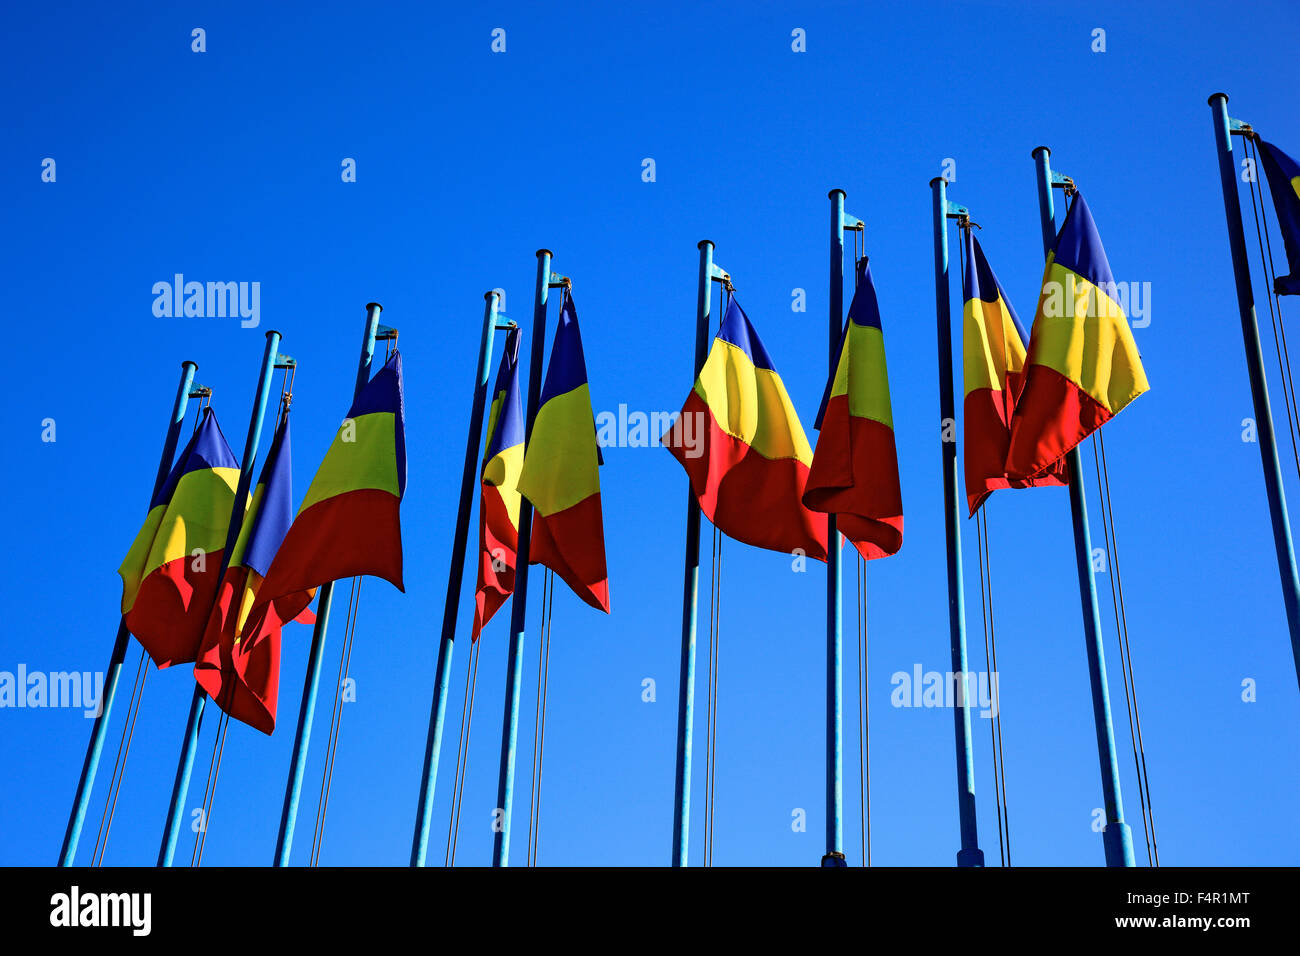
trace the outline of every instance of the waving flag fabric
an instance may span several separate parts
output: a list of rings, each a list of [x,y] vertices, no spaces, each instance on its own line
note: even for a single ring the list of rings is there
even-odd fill
[[[714,525],[734,539],[758,547],[826,560],[827,521],[824,515],[810,511],[801,503],[813,455],[804,431],[774,364],[749,320],[733,296],[729,295],[724,317],[704,365],[676,421],[661,440],[686,471],[702,511]]]
[[[540,563],[558,574],[580,598],[596,609],[610,611],[598,469],[600,458],[583,351],[574,303],[566,288],[562,295],[561,313],[541,395],[541,402],[525,451],[518,489],[535,508],[529,553],[530,563]]]
[[[210,407],[152,503],[147,518],[119,569],[123,582],[122,609],[127,625],[160,668],[195,660],[216,591],[239,478],[239,468]]]
[[[1277,147],[1262,140],[1256,140],[1267,177],[1286,251],[1290,274],[1275,277],[1275,290],[1279,295],[1300,294],[1300,164]]]
[[[1050,470],[1081,441],[1150,388],[1126,317],[1115,297],[1117,288],[1091,213],[1081,194],[1075,196],[1048,260],[1028,351],[1026,381],[1013,415],[1006,473],[1012,479],[1038,478]]]
[[[257,605],[340,579],[361,575],[382,577],[403,591],[400,507],[406,480],[406,457],[401,359],[397,350],[357,396],[313,480],[258,592]]]
[[[818,419],[819,436],[801,501],[809,510],[837,515],[837,530],[852,542],[867,560],[894,555],[902,545],[903,515],[882,328],[876,295],[867,259],[858,261],[858,280],[842,335],[838,363],[827,387]]]
[[[970,228],[966,230],[967,265],[964,278],[964,446],[965,482],[969,511],[972,516],[994,489],[1062,485],[1067,482],[1063,460],[1037,478],[1011,479],[1006,473],[1011,421],[1025,380],[1026,333]]]
[[[288,411],[278,426],[205,631],[195,668],[195,679],[221,708],[233,717],[270,735],[275,726],[282,622],[296,619],[304,623],[314,622],[314,615],[306,609],[314,592],[303,591],[287,595],[250,613],[264,578],[292,522],[291,451]]]
[[[471,640],[477,640],[482,629],[514,590],[520,499],[518,485],[524,457],[524,418],[521,406],[518,368],[519,330],[511,328],[508,332],[492,395],[481,476],[480,529],[480,556],[476,594],[476,610]]]

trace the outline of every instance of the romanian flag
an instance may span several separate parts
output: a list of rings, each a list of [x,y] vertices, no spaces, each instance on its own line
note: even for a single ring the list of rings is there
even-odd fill
[[[1076,194],[1048,259],[1028,352],[1026,380],[1012,417],[1006,473],[1010,479],[1033,479],[1053,470],[1067,452],[1150,388],[1125,314],[1114,297],[1117,289],[1093,219],[1083,197]]]
[[[160,668],[195,660],[216,592],[239,479],[239,467],[210,407],[153,502],[143,525],[118,571],[123,581],[122,610],[127,626]]]
[[[520,498],[518,487],[524,458],[524,419],[520,401],[518,363],[519,329],[511,329],[507,334],[504,350],[493,390],[481,476],[480,526],[480,557],[472,641],[476,640],[482,629],[514,590]]]
[[[579,597],[598,610],[610,611],[598,469],[600,458],[583,351],[574,303],[566,288],[562,295],[561,313],[541,395],[541,403],[534,421],[518,482],[518,490],[535,508],[529,556],[530,563],[540,563],[559,575]]]
[[[259,590],[256,605],[341,579],[365,574],[382,577],[403,591],[401,532],[399,510],[406,479],[406,453],[400,352],[394,351],[381,370],[361,389],[321,464]]]
[[[902,545],[903,523],[900,486],[882,329],[875,290],[866,257],[857,264],[857,284],[843,331],[836,370],[827,387],[818,419],[819,437],[801,500],[809,510],[837,515],[837,530],[854,543],[862,556],[868,560],[894,555]]]
[[[310,624],[315,617],[307,608],[313,592],[302,591],[259,606],[256,614],[251,613],[263,579],[292,522],[291,449],[287,409],[276,431],[211,614],[195,666],[195,678],[216,703],[231,716],[270,735],[275,726],[282,622],[296,620]]]
[[[807,438],[781,379],[747,316],[730,293],[723,319],[705,363],[679,416],[661,440],[685,469],[702,511],[716,527],[738,541],[762,548],[805,555],[820,560],[826,560],[827,521],[824,515],[809,511],[802,502],[813,456]]]
[[[1262,140],[1256,140],[1267,176],[1286,250],[1290,274],[1275,277],[1275,290],[1278,295],[1300,294],[1300,164],[1275,146]]]
[[[1063,459],[1037,478],[1011,479],[1006,473],[1011,421],[1025,381],[1026,333],[971,230],[967,228],[963,349],[964,381],[964,444],[965,482],[969,512],[973,516],[987,496],[995,489],[1059,485],[1068,483]]]

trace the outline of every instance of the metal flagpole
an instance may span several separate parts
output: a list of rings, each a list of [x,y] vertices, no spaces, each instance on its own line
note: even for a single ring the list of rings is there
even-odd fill
[[[70,866],[74,863],[76,851],[97,772],[121,670],[130,636],[123,616],[120,622],[101,694],[100,707],[93,726],[71,813],[60,854],[59,866]],[[197,364],[186,360],[181,367],[181,375],[166,432],[163,447],[150,501],[159,493],[170,471],[191,392]]]
[[[274,866],[287,866],[289,862],[303,777],[305,772],[312,725],[319,686],[320,672],[332,603],[333,581],[320,587],[317,605],[316,618],[310,650],[285,796],[277,838]],[[382,311],[381,304],[371,302],[366,305],[367,312],[354,390],[354,400],[369,381],[376,339],[380,334],[379,318]],[[392,337],[393,330],[384,328],[383,337]]]
[[[498,320],[505,317],[498,311],[498,292],[492,291],[485,294],[486,301],[471,408],[458,510],[453,541],[435,683],[411,859],[411,866],[425,866],[429,829],[431,825],[446,706],[445,695],[449,681],[460,593],[462,585],[474,488],[478,477],[479,450],[494,337]],[[513,322],[499,327],[510,328]]]
[[[239,477],[217,580],[223,578],[241,529],[266,407],[268,403],[273,371],[277,361],[281,334],[274,330],[266,332],[266,343],[246,439]],[[188,790],[207,692],[196,683],[193,694],[162,841],[157,862],[158,866],[171,866],[180,829],[182,807]]]
[[[957,684],[954,718],[958,801],[961,843],[957,856],[957,866],[984,867],[984,854],[978,846],[972,735],[967,675],[967,655],[957,473],[955,406],[954,399],[947,220],[968,215],[966,208],[946,200],[946,179],[937,177],[930,181],[933,199],[933,212],[942,468],[943,473],[951,661]]]
[[[1077,447],[1066,455],[1077,568],[1080,590],[1097,742],[1107,823],[1102,835],[1107,866],[1136,866],[1132,844],[1131,830],[1124,820],[1120,776],[1114,737],[1096,586],[1092,568],[1092,551],[1079,451]],[[1069,177],[1050,171],[1050,148],[1039,146],[1031,152],[1036,163],[1037,185],[1045,256],[1050,255],[1055,246],[1056,234],[1052,188],[1066,186]]]
[[[1209,98],[1213,121],[1240,317],[1256,423],[1256,428],[1275,543],[1275,547],[1297,676],[1300,681],[1300,585],[1287,510],[1259,336],[1233,156],[1231,134],[1246,134],[1247,125],[1228,116],[1226,94],[1216,93]]]
[[[526,611],[529,554],[533,509],[527,498],[522,498],[520,505],[518,542],[510,630],[498,794],[494,832],[493,866],[503,867],[508,865],[509,844],[520,692],[522,683],[523,645]],[[569,280],[550,271],[552,252],[542,249],[537,252],[538,265],[535,295],[525,435],[525,448],[530,439],[540,400],[548,294],[550,288],[567,285]]]
[[[835,514],[828,516],[826,637],[827,641],[826,850],[821,861],[821,866],[847,866],[843,848],[843,788],[842,709],[843,681],[842,642],[842,556]],[[843,329],[844,231],[862,229],[862,222],[844,212],[845,191],[835,188],[828,193],[831,204],[830,238],[829,333],[829,375],[835,376]]]
[[[682,643],[679,688],[672,866],[688,866],[689,825],[698,593],[699,549],[701,511],[688,480],[683,594]],[[699,241],[699,266],[693,383],[706,361],[709,340],[712,281],[725,282],[728,274],[713,262],[714,243],[708,239]]]

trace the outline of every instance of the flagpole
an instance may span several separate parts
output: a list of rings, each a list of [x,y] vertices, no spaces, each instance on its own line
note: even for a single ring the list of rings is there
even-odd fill
[[[1133,850],[1131,831],[1124,819],[1120,776],[1114,736],[1096,585],[1092,569],[1092,550],[1079,451],[1077,446],[1066,455],[1072,521],[1075,540],[1076,563],[1080,589],[1095,726],[1107,824],[1103,832],[1105,859],[1108,866],[1136,866]],[[1051,172],[1049,160],[1050,148],[1039,146],[1032,151],[1036,166],[1038,196],[1045,256],[1050,255],[1056,245],[1056,231],[1052,186],[1065,184],[1066,177]]]
[[[73,866],[108,727],[121,670],[130,637],[124,615],[120,621],[109,664],[106,670],[99,711],[94,722],[63,843],[60,852],[59,866]],[[159,464],[150,500],[157,496],[169,473],[192,388],[197,364],[189,360],[182,362],[180,379],[167,428]]]
[[[842,804],[843,800],[842,701],[843,682],[842,645],[842,559],[836,514],[828,514],[827,560],[826,631],[827,656],[826,695],[826,849],[821,861],[821,866],[848,866],[843,851]],[[831,204],[830,230],[829,309],[829,375],[835,376],[843,323],[844,239],[845,218],[844,207],[845,192],[837,187],[828,193]]]
[[[965,209],[946,200],[946,179],[938,176],[930,181],[933,200],[933,212],[942,468],[944,495],[951,664],[958,687],[954,710],[958,804],[961,842],[957,858],[958,867],[984,867],[984,855],[978,845],[972,734],[967,675],[967,651],[957,475],[955,404],[954,396],[947,219],[965,215]]]
[[[306,768],[310,738],[319,686],[320,673],[332,602],[333,582],[328,582],[319,589],[315,624],[313,633],[285,795],[277,838],[274,866],[287,866],[289,862],[303,778]],[[353,399],[357,396],[369,381],[382,305],[372,301],[367,306]]]
[[[494,336],[498,320],[498,292],[492,291],[485,294],[485,305],[464,461],[457,517],[453,540],[435,682],[411,860],[411,866],[425,866],[429,829],[431,825],[446,706],[445,696],[449,681],[460,594],[462,585],[474,488],[478,474],[479,449]]]
[[[1213,121],[1240,317],[1256,423],[1256,427],[1283,595],[1297,676],[1300,681],[1300,583],[1287,510],[1258,328],[1232,148],[1231,133],[1244,125],[1228,116],[1226,94],[1216,93],[1209,98]]]
[[[255,399],[245,443],[242,462],[217,581],[223,578],[241,529],[266,407],[268,403],[274,367],[276,363],[281,336],[277,330],[266,332],[266,342]],[[186,798],[196,751],[204,706],[207,695],[202,686],[196,683],[193,694],[157,865],[171,867],[180,828],[182,807]]]
[[[672,866],[684,867],[688,865],[688,857],[694,698],[701,512],[688,480],[683,592],[682,637],[679,687]],[[696,328],[693,381],[697,378],[706,360],[708,348],[712,282],[720,280],[726,274],[713,264],[714,243],[708,239],[698,242],[699,258]]]
[[[500,816],[494,821],[493,867],[508,867],[508,860],[520,694],[521,690],[529,560],[533,507],[525,496],[520,503],[518,539],[514,590],[512,600],[501,752],[496,813]],[[563,285],[567,281],[551,272],[552,252],[542,248],[536,252],[538,263],[534,307],[525,436],[525,448],[530,440],[540,401],[548,295],[550,287]]]

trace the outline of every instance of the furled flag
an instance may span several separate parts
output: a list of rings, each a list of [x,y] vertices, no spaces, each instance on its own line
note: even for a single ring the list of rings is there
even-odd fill
[[[1061,485],[1068,483],[1063,458],[1037,478],[1010,479],[1005,472],[1012,417],[1025,382],[1026,332],[970,229],[966,230],[967,265],[964,278],[964,446],[965,482],[969,513],[973,516],[988,495],[995,489]]]
[[[514,590],[520,498],[518,487],[524,456],[524,421],[519,392],[518,354],[519,350],[519,330],[512,327],[507,334],[503,354],[495,382],[488,423],[481,477],[480,526],[480,559],[476,592],[476,610],[471,640],[477,640],[482,629]]]
[[[881,320],[868,261],[864,256],[857,264],[857,284],[842,334],[836,370],[828,382],[817,421],[819,436],[801,501],[809,510],[837,515],[837,530],[854,543],[862,556],[868,560],[894,555],[902,545],[903,523],[900,486]]]
[[[401,357],[395,349],[384,366],[359,392],[319,468],[259,590],[255,606],[290,595],[340,579],[361,575],[382,577],[403,591],[401,530],[399,510],[406,479],[406,457]]]
[[[143,526],[118,570],[123,582],[122,609],[129,631],[135,635],[159,668],[195,660],[216,592],[239,479],[239,467],[210,407],[153,501]]]
[[[216,703],[231,716],[270,735],[274,728],[276,715],[282,622],[293,620],[311,624],[315,617],[307,608],[314,592],[302,591],[282,597],[250,614],[264,577],[292,522],[291,453],[288,410],[277,428],[210,617],[195,666],[195,678]]]
[[[560,317],[541,395],[541,400],[524,456],[517,489],[535,507],[529,554],[530,563],[540,563],[559,575],[579,597],[596,609],[610,611],[598,469],[601,461],[579,328],[573,301],[567,289],[563,291]]]
[[[1150,388],[1125,313],[1116,300],[1117,287],[1093,219],[1083,197],[1076,194],[1048,259],[1028,350],[1026,379],[1012,418],[1006,473],[1013,480],[1037,478],[1052,470],[1067,452]]]
[[[1260,152],[1284,241],[1290,271],[1289,275],[1277,276],[1275,280],[1275,290],[1278,295],[1300,294],[1300,164],[1275,146],[1260,139],[1256,139]]]
[[[729,294],[724,316],[705,363],[679,415],[661,441],[685,469],[702,511],[716,527],[738,541],[762,548],[805,555],[820,560],[826,560],[827,521],[824,515],[807,510],[802,501],[812,459],[812,450],[779,374],[753,327],[734,297]]]

